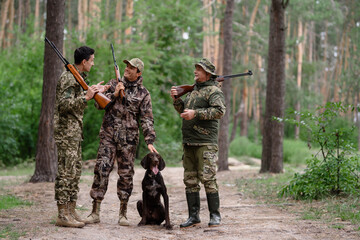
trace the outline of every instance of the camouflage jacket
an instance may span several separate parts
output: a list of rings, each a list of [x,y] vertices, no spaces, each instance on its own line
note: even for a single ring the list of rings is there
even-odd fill
[[[70,71],[64,71],[61,76],[57,83],[56,92],[56,97],[54,119],[54,137],[56,141],[69,140],[81,141],[83,138],[82,134],[84,109],[85,109],[87,105],[87,101],[85,99],[86,91],[84,91],[80,85],[76,80]],[[82,73],[82,77],[86,80],[86,75]]]
[[[108,97],[112,100],[110,107],[105,112],[102,125],[100,130],[99,137],[102,138],[106,135],[112,137],[115,142],[121,145],[126,144],[138,144],[139,140],[139,125],[141,125],[145,142],[148,144],[153,144],[155,140],[156,136],[154,128],[154,123],[150,93],[142,84],[144,78],[140,77],[139,79],[133,82],[129,82],[123,78],[121,80],[125,87],[125,101],[121,102],[120,97],[115,97],[114,94],[115,88],[118,82],[115,78],[111,80],[106,84],[111,86],[105,94]]]
[[[220,88],[217,87],[214,79],[201,83],[196,83],[193,91],[187,95],[184,101],[179,98],[174,101],[174,107],[178,113],[182,113],[186,109],[191,109],[195,110],[195,117],[191,120],[183,120],[182,128],[183,140],[183,144],[197,145],[212,144],[217,144],[218,138],[219,119],[224,115],[226,109],[224,95]]]

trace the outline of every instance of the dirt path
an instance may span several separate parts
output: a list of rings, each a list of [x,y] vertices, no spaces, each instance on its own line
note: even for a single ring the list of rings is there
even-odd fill
[[[216,228],[208,228],[207,224],[209,219],[205,194],[203,187],[200,194],[201,198],[201,222],[200,226],[183,230],[178,227],[188,217],[184,188],[182,180],[183,168],[165,168],[163,174],[168,190],[170,201],[170,218],[173,225],[173,230],[167,230],[161,226],[154,226],[136,227],[140,220],[136,208],[136,203],[141,197],[141,188],[140,184],[145,170],[137,167],[134,179],[134,190],[129,202],[128,215],[130,227],[122,227],[117,224],[118,219],[119,201],[116,195],[116,171],[112,172],[108,191],[103,202],[101,212],[101,223],[93,225],[87,225],[81,229],[63,228],[54,226],[56,215],[56,205],[53,199],[54,192],[52,183],[42,183],[36,184],[24,183],[14,187],[10,185],[4,188],[11,193],[34,202],[33,206],[1,211],[0,215],[0,229],[9,224],[17,226],[18,231],[25,231],[26,235],[19,239],[130,239],[244,239],[272,239],[276,240],[283,239],[360,239],[359,233],[350,230],[329,228],[325,223],[303,220],[299,220],[299,217],[274,206],[257,204],[255,200],[249,199],[242,199],[242,194],[238,193],[234,183],[235,179],[250,173],[256,176],[258,169],[238,167],[225,172],[218,173],[218,182],[220,186],[222,225]],[[91,200],[89,196],[89,192],[92,181],[92,176],[82,176],[78,204],[86,210],[81,211],[82,216],[88,215],[91,209]],[[11,177],[8,181],[15,181]]]

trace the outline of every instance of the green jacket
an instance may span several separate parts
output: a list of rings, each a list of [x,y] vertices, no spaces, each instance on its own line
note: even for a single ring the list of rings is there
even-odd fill
[[[217,145],[218,139],[219,120],[225,113],[226,108],[224,95],[220,88],[216,87],[217,83],[212,79],[203,83],[196,83],[193,91],[187,95],[184,101],[179,98],[174,101],[174,107],[180,114],[186,109],[191,109],[195,110],[195,117],[191,120],[183,120],[182,130],[183,138],[183,144],[196,145],[205,145],[212,144]]]

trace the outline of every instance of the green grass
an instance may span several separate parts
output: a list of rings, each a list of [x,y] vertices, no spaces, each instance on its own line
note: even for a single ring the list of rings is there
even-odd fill
[[[278,198],[277,193],[289,180],[293,174],[293,170],[287,170],[286,173],[282,174],[273,175],[269,174],[262,174],[257,176],[256,179],[252,178],[247,178],[237,179],[236,182],[239,192],[242,192],[246,196],[250,198],[254,198],[258,200],[262,201],[266,203],[279,203],[285,201]]]
[[[35,167],[35,163],[33,162],[24,162],[24,163],[11,167],[2,168],[0,171],[0,176],[30,176],[34,174]]]
[[[309,149],[306,142],[299,140],[284,139],[283,145],[283,149],[284,163],[292,164],[292,165],[297,166],[306,165],[306,159],[310,157],[314,151],[313,149]],[[240,158],[246,156],[261,159],[262,151],[262,147],[261,143],[257,144],[245,137],[236,137],[231,143],[229,149],[229,155],[233,157]]]
[[[14,224],[10,224],[5,226],[0,226],[0,239],[7,239],[16,240],[25,235],[26,235],[26,232],[18,231],[16,226],[12,225]]]
[[[9,209],[14,208],[20,206],[28,206],[32,205],[32,203],[27,201],[24,201],[14,196],[10,195],[0,195],[0,210]]]

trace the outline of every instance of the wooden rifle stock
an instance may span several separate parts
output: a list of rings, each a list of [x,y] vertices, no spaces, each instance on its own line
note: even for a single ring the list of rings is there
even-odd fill
[[[195,84],[191,85],[184,85],[176,86],[177,93],[176,98],[178,98],[189,92],[193,91]],[[249,75],[253,75],[251,70],[247,70],[249,71],[245,73],[236,74],[232,75],[229,75],[217,76],[216,81],[221,82],[223,82],[225,79],[232,78]]]
[[[56,47],[53,42],[49,41],[45,36],[45,41],[49,44],[58,56],[63,62],[65,65],[66,69],[72,73],[76,80],[81,86],[85,91],[87,91],[89,87],[84,80],[80,74],[73,65],[68,62],[62,55],[58,49]],[[101,93],[95,93],[94,98],[94,99],[98,104],[101,109],[106,109],[106,108],[111,101],[111,100]]]
[[[119,69],[117,64],[116,61],[113,45],[112,43],[111,46],[112,52],[114,63],[114,67],[116,78],[120,83],[120,81],[121,77]],[[120,90],[120,97],[122,101],[125,96],[125,94],[124,90]]]

